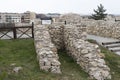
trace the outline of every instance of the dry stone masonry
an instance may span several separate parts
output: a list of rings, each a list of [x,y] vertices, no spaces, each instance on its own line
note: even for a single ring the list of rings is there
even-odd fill
[[[83,22],[86,24],[87,28],[87,33],[94,35],[96,35],[104,37],[108,37],[113,38],[120,39],[120,22],[108,21],[90,21],[88,22]]]
[[[82,39],[80,34],[84,34],[84,30],[83,32],[77,31],[81,28],[82,30],[82,27],[79,26],[79,27],[68,25],[64,27],[64,37],[65,45],[69,55],[73,57],[73,58],[77,63],[78,64],[93,78],[97,79],[98,80],[110,79],[111,78],[110,74],[109,70],[110,71],[109,67],[106,65],[104,59],[101,58],[100,54],[100,50],[98,46],[98,45],[93,44],[86,41]],[[86,35],[82,36],[85,37],[85,36]]]
[[[66,24],[76,24],[81,22],[82,18],[79,14],[72,13],[68,13],[68,14],[61,15],[59,21],[62,22],[66,21]]]
[[[87,36],[86,30],[86,26],[81,23],[77,25],[70,24],[70,25],[57,24],[45,25],[39,25],[35,26],[34,30],[35,40],[35,44],[37,55],[37,57],[39,61],[40,69],[42,69],[46,71],[49,71],[53,73],[61,73],[60,66],[60,62],[58,60],[59,58],[57,54],[57,49],[59,49],[66,48],[67,52],[67,54],[73,58],[76,62],[78,64],[89,74],[91,78],[96,78],[94,79],[99,80],[109,79],[111,78],[110,71],[109,67],[106,64],[104,60],[101,56],[100,50],[98,46],[98,45],[90,43],[87,41],[86,40],[86,34]]]
[[[64,25],[62,24],[50,24],[52,25],[47,25],[47,27],[48,27],[51,38],[52,42],[54,43],[58,50],[59,49],[64,49],[64,45],[63,34],[63,29]]]
[[[113,20],[105,20],[107,21],[101,20],[97,20],[87,19],[81,18],[83,17],[78,14],[73,13],[69,13],[67,14],[61,15],[59,19],[58,20],[59,22],[63,22],[66,21],[66,24],[83,24],[87,26],[87,33],[92,35],[96,35],[104,37],[108,37],[113,38],[120,39],[120,21],[116,22],[115,23],[115,19]]]
[[[35,45],[37,56],[38,62],[39,60],[40,69],[42,69],[46,71],[49,71],[53,73],[61,73],[60,66],[60,62],[58,60],[59,58],[57,54],[57,50],[53,43],[51,42],[51,38],[49,34],[48,29],[47,27],[40,25],[38,25],[34,27],[34,39]]]

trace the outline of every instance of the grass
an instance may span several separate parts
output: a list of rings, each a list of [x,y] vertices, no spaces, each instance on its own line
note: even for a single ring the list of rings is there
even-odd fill
[[[120,80],[120,56],[114,53],[99,45],[101,50],[101,54],[102,52],[105,56],[105,60],[107,65],[110,67],[111,71],[112,79],[110,80]],[[97,44],[97,42],[93,40],[89,39],[88,41],[92,43]]]
[[[62,74],[51,74],[51,73],[40,70],[39,67],[36,57],[36,53],[34,47],[34,43],[32,39],[22,39],[20,40],[0,40],[0,80],[90,80],[90,79],[87,73],[84,72],[79,65],[76,64],[71,57],[67,56],[66,52],[64,51],[58,51],[59,59],[61,63],[61,66]],[[115,54],[109,51],[102,47],[99,48],[101,48],[101,52],[105,54],[106,57],[105,58],[106,61],[108,66],[111,68],[112,80],[119,80],[120,78],[120,56],[118,56]],[[13,68],[18,66],[21,66],[23,69],[18,73],[13,72]],[[14,63],[16,64],[12,66],[10,65]],[[94,43],[96,42],[94,41],[93,41]]]
[[[105,60],[107,64],[110,68],[111,70],[112,80],[120,80],[120,56],[112,52],[107,50],[106,48],[100,47],[101,48],[101,52],[104,53],[105,57]]]
[[[78,65],[68,56],[67,56],[65,51],[59,51],[59,55],[60,59],[59,59],[61,63],[62,74],[51,74],[51,73],[40,70],[39,67],[36,57],[36,53],[34,48],[34,44],[32,39],[23,39],[21,40],[0,40],[0,80],[89,80],[89,78],[88,74],[83,71],[79,65]],[[19,73],[17,73],[13,72],[13,68],[20,66],[23,68]],[[16,65],[12,66],[10,65],[14,63]]]

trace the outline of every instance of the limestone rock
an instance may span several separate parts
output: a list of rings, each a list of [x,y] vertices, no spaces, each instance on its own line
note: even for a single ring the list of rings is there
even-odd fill
[[[91,78],[96,78],[94,79],[99,80],[110,79],[111,77],[110,72],[110,68],[106,65],[104,59],[101,58],[100,53],[101,52],[98,45],[90,43],[84,40],[86,39],[81,37],[83,37],[83,35],[81,35],[82,33],[85,34],[82,31],[80,32],[81,34],[80,33],[78,37],[78,32],[77,30],[79,29],[74,29],[77,27],[74,25],[75,26],[67,25],[64,27],[64,37],[65,45],[69,55],[71,55],[73,58],[77,63],[78,64],[89,74]],[[79,28],[83,28],[81,27],[83,26],[79,27]],[[77,35],[76,33],[77,31]]]
[[[12,70],[16,73],[18,73],[21,69],[22,71],[22,67],[16,67]]]
[[[95,21],[91,21],[85,22],[87,21],[81,23],[86,23],[87,29],[87,33],[89,34],[96,35],[104,37],[108,37],[113,38],[120,39],[120,34],[119,36],[120,32],[120,22],[110,21],[106,21],[99,20]]]
[[[40,69],[47,71],[49,71],[53,73],[61,73],[60,66],[61,65],[59,61],[58,60],[59,58],[57,54],[57,50],[53,43],[52,43],[48,28],[49,27],[46,27],[42,25],[37,25],[34,30],[34,38],[36,39],[34,39],[37,56],[38,62],[39,60]]]
[[[75,60],[77,64],[78,64],[89,74],[91,78],[94,78],[98,80],[111,79],[110,70],[110,69],[106,64],[101,54],[101,52],[98,45],[90,43],[87,40],[86,42],[86,37],[87,33],[86,32],[88,25],[87,26],[79,22],[81,21],[79,20],[69,24],[69,22],[68,21],[68,25],[59,24],[45,25],[41,25],[35,26],[34,31],[34,39],[37,56],[39,62],[40,68],[41,69],[46,70],[44,71],[49,71],[53,73],[61,73],[60,66],[61,64],[58,59],[59,59],[57,52],[57,49],[62,49],[66,48],[67,53]],[[98,29],[95,31],[94,32],[94,27],[98,26],[96,25],[91,29],[88,30],[93,30],[93,33],[96,33]],[[104,24],[98,23],[100,25],[106,25]],[[102,27],[102,29],[106,29],[106,28]],[[76,20],[77,18],[76,18],[72,20]],[[94,23],[90,23],[89,27],[90,25]],[[109,28],[107,28],[107,30],[109,30]],[[78,24],[75,23],[80,23]],[[77,17],[79,18],[81,17]],[[103,34],[102,32],[101,34]]]

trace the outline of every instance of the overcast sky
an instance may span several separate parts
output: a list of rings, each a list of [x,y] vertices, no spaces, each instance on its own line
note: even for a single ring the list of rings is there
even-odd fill
[[[99,3],[103,4],[104,8],[107,9],[107,13],[110,14],[120,14],[120,0],[0,0],[0,12],[16,12],[21,13],[27,11],[32,11],[38,13],[70,13],[68,12],[83,14],[89,14],[93,13],[93,9],[96,9],[97,7],[97,5],[101,4]]]

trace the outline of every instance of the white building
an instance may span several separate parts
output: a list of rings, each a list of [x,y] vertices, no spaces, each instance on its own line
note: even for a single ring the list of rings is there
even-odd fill
[[[21,23],[21,14],[17,13],[0,13],[0,23]]]
[[[36,13],[34,12],[26,11],[28,12],[24,12],[22,15],[21,20],[22,18],[22,23],[30,23],[34,21],[35,18],[36,20]]]

